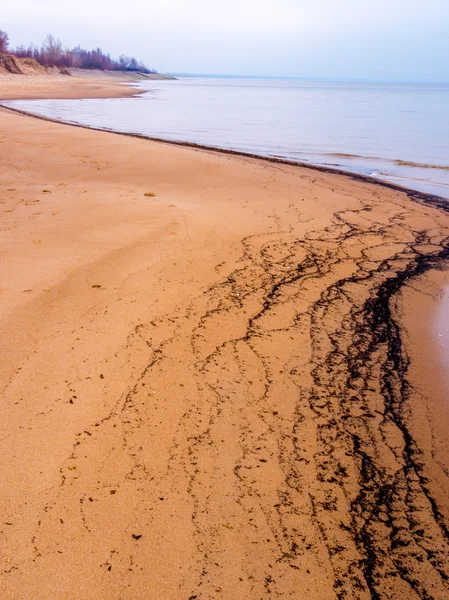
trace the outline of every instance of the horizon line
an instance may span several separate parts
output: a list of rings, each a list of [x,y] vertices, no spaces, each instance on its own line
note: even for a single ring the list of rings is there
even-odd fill
[[[324,77],[280,75],[255,75],[241,74],[219,73],[203,73],[185,72],[169,71],[164,74],[179,77],[195,77],[239,79],[262,79],[285,80],[310,81],[323,82],[360,83],[412,84],[433,85],[449,85],[449,80],[445,81],[426,80],[396,79],[362,78],[354,77]]]

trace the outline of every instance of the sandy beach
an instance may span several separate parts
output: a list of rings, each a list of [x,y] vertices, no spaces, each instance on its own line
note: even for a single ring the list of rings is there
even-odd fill
[[[1,409],[0,436],[0,595],[3,600],[125,600],[296,599],[300,600],[437,599],[449,598],[449,422],[446,377],[430,330],[442,290],[448,283],[449,213],[443,201],[342,175],[46,122],[0,108],[1,281],[0,286]],[[6,76],[0,79],[0,98],[59,98],[120,96],[137,92],[117,81],[84,78]]]
[[[131,85],[136,79],[135,74],[125,74],[120,72],[105,74],[95,70],[91,72],[86,70],[72,69],[73,76],[56,74],[46,75],[26,75],[0,74],[0,100],[29,99],[67,99],[90,98],[108,98],[131,97],[139,94],[141,91]],[[140,79],[164,78],[164,76],[154,75],[148,75]]]

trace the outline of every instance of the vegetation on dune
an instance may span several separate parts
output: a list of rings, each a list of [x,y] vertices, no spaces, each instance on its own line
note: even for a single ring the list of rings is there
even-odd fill
[[[21,45],[15,48],[9,48],[9,42],[7,33],[0,30],[0,53],[7,53],[20,58],[32,58],[42,65],[47,66],[54,66],[66,68],[96,69],[118,71],[134,71],[144,73],[156,73],[154,69],[149,69],[146,65],[132,57],[122,55],[117,59],[111,58],[110,54],[105,53],[99,48],[88,50],[82,48],[79,45],[71,49],[67,47],[63,46],[62,42],[49,33],[40,48],[31,43],[28,47]]]

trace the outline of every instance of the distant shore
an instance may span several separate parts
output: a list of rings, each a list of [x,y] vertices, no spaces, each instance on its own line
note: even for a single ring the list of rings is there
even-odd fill
[[[0,74],[0,100],[31,99],[68,99],[122,97],[129,97],[137,95],[142,92],[135,88],[121,84],[145,80],[167,80],[175,78],[162,74],[150,74],[140,75],[131,72],[127,74],[123,72],[71,69],[71,76],[61,74],[29,75]]]
[[[87,600],[130,598],[189,598],[257,599],[267,596],[332,600],[344,594],[349,598],[446,597],[449,573],[449,419],[445,377],[429,332],[442,288],[448,284],[449,213],[443,200],[356,176],[114,134],[41,120],[0,108],[2,159],[0,185],[3,271],[0,299],[0,342],[3,366],[0,447],[2,533],[0,590],[4,599],[72,597]],[[1,76],[0,99],[124,97],[139,93],[130,78]]]

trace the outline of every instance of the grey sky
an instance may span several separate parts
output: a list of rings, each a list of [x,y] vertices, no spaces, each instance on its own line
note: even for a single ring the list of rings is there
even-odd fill
[[[66,45],[99,46],[113,55],[125,54],[132,55],[162,72],[214,73],[374,79],[382,80],[449,81],[449,0],[326,0],[182,0],[78,0],[74,2],[59,0],[20,0],[20,2],[4,2],[1,12],[0,27],[9,33],[12,45],[40,42],[49,31],[61,38]]]

